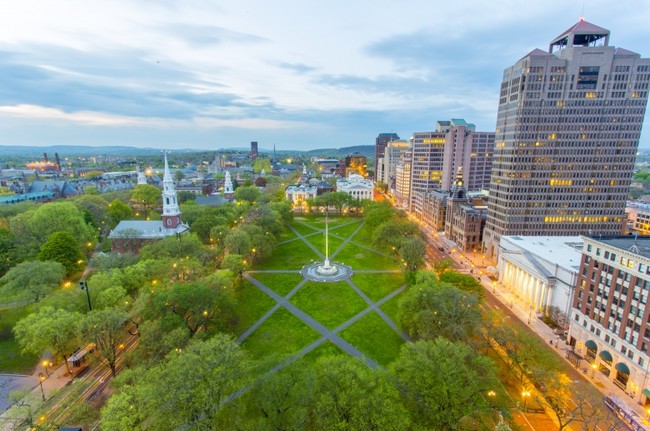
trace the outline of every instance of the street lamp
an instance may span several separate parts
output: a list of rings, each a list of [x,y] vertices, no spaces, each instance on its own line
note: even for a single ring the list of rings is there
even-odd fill
[[[46,372],[47,377],[49,377],[49,375],[48,366],[51,365],[50,361],[48,360],[44,360],[42,364],[43,367]]]
[[[524,412],[526,412],[526,408],[527,400],[531,395],[530,391],[527,390],[523,390],[522,392],[522,396],[524,405]]]
[[[81,289],[86,291],[87,298],[89,309],[89,311],[92,311],[92,307],[90,298],[88,285],[87,282],[82,280],[79,283]]]
[[[592,370],[592,376],[591,374],[592,379],[594,378],[596,369],[598,368],[596,364],[597,363],[593,363],[591,366]]]
[[[40,372],[38,377],[43,401],[46,401],[46,398],[44,392],[43,385],[43,381],[47,378],[41,373]]]

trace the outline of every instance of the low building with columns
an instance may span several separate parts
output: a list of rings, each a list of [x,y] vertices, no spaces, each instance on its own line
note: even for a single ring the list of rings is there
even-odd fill
[[[339,192],[344,192],[357,199],[368,199],[372,200],[374,197],[374,186],[371,180],[364,179],[363,176],[356,174],[351,174],[345,179],[339,179],[336,183],[336,190]]]
[[[531,313],[546,313],[551,306],[558,307],[561,313],[568,316],[580,266],[581,252],[583,242],[582,237],[502,236],[499,246],[498,272],[499,282],[515,296],[526,303]]]

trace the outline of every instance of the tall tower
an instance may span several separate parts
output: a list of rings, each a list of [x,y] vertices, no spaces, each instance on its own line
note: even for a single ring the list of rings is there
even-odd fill
[[[258,156],[258,142],[256,141],[252,141],[251,144],[251,159],[256,159]]]
[[[628,50],[609,46],[610,31],[581,20],[551,41],[548,52],[536,48],[504,71],[501,86],[484,245],[486,253],[493,258],[498,254],[498,245],[502,235],[575,235],[591,233],[602,235],[618,234],[625,219],[624,211],[646,106],[650,79],[650,60]]]
[[[230,174],[229,170],[228,172],[227,170],[225,174],[224,187],[224,197],[227,199],[232,201],[234,198],[234,193],[233,186]]]
[[[375,181],[380,180],[377,175],[379,169],[378,165],[381,157],[383,159],[386,147],[388,143],[400,139],[400,137],[395,133],[380,133],[376,139],[375,149],[374,170],[374,177]]]
[[[174,183],[169,170],[167,158],[167,154],[165,152],[164,161],[164,166],[163,189],[162,197],[163,201],[163,211],[162,218],[163,226],[168,229],[175,229],[181,222],[181,215],[177,200],[177,196]]]

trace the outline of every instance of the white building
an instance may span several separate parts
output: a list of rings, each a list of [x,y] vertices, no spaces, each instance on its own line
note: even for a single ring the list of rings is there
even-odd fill
[[[296,205],[301,205],[306,199],[315,198],[318,193],[318,187],[315,185],[300,184],[302,185],[291,185],[286,188],[285,192],[285,196],[288,201]]]
[[[577,236],[556,237],[528,236],[502,236],[499,245],[500,249],[498,263],[499,281],[516,296],[524,300],[529,307],[530,312],[545,312],[551,306],[558,307],[561,312],[568,316],[580,266],[581,252],[584,242],[582,238]]]
[[[371,180],[364,179],[361,175],[356,174],[352,174],[346,179],[339,179],[336,184],[337,191],[344,192],[357,199],[373,199],[374,186]]]

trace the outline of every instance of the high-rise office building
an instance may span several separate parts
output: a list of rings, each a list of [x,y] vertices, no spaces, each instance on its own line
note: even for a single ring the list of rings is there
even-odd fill
[[[494,132],[476,132],[474,124],[468,123],[462,119],[453,119],[449,121],[437,121],[435,131],[414,133],[411,139],[411,163],[410,199],[409,210],[421,216],[423,194],[435,190],[451,190],[458,171],[462,167],[463,181],[467,190],[473,191],[483,189],[489,186],[491,164],[494,147]]]
[[[549,51],[533,50],[504,71],[499,103],[487,220],[484,238],[485,251],[491,257],[498,255],[498,245],[501,235],[575,235],[592,233],[602,235],[619,234],[625,219],[625,205],[646,105],[650,80],[650,60],[624,49],[609,46],[610,31],[582,20],[551,41]]]
[[[377,181],[381,181],[388,185],[389,189],[393,189],[395,186],[396,167],[400,159],[406,155],[410,150],[410,142],[403,140],[395,140],[397,141],[392,141],[387,145],[383,154],[380,158],[375,177]]]
[[[374,180],[380,180],[377,174],[380,169],[379,166],[379,162],[380,158],[383,158],[385,149],[389,142],[401,139],[396,133],[380,133],[376,139],[375,151],[374,166]]]

